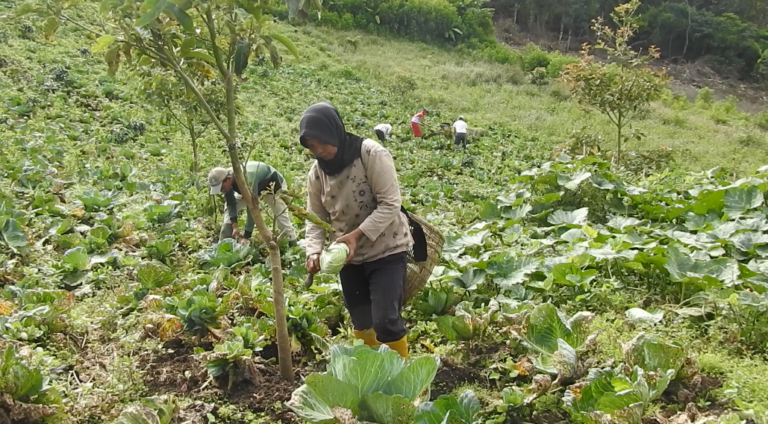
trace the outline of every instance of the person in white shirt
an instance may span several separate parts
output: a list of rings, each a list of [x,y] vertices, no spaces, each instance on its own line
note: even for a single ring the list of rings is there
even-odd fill
[[[464,120],[464,116],[459,116],[457,121],[453,123],[453,128],[455,136],[454,143],[455,151],[459,150],[460,143],[466,151],[467,139],[467,133],[468,125]]]
[[[374,130],[380,142],[384,143],[387,140],[390,133],[392,129],[392,126],[388,124],[384,123],[374,126]]]

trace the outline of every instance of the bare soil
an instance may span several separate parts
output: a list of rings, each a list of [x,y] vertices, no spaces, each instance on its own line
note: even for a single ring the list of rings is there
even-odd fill
[[[144,382],[151,394],[176,394],[200,401],[226,401],[233,405],[256,412],[266,413],[272,418],[272,422],[289,423],[299,422],[296,416],[289,410],[283,406],[291,397],[293,391],[299,387],[301,379],[298,369],[294,384],[283,380],[276,365],[258,363],[254,368],[258,374],[257,378],[241,379],[237,381],[228,389],[224,377],[211,382],[207,371],[189,348],[183,347],[155,357],[149,364],[144,374]]]
[[[431,400],[436,400],[439,396],[451,393],[457,388],[466,385],[475,385],[486,388],[490,388],[490,383],[480,370],[472,366],[465,367],[444,356],[441,360],[442,365],[432,383]]]

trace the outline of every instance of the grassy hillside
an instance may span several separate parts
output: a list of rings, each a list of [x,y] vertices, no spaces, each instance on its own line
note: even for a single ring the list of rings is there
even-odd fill
[[[628,147],[637,151],[672,147],[675,163],[658,173],[653,163],[637,163],[635,173],[615,169],[598,157],[552,159],[553,147],[569,140],[573,130],[610,139],[613,132],[606,118],[578,107],[554,81],[542,88],[531,84],[519,68],[478,61],[473,54],[355,33],[279,25],[301,49],[301,61],[288,58],[280,70],[255,63],[238,89],[243,150],[279,169],[299,192],[312,160],[297,141],[300,113],[314,101],[327,100],[338,106],[351,130],[373,137],[372,126],[385,121],[395,126],[394,139],[386,145],[395,155],[406,206],[427,218],[448,236],[443,259],[430,287],[405,309],[413,355],[441,355],[443,364],[433,383],[432,398],[473,387],[482,404],[478,418],[492,422],[550,422],[578,419],[566,411],[563,395],[571,383],[585,382],[588,367],[610,367],[628,359],[621,347],[643,331],[689,356],[684,367],[672,356],[652,357],[679,372],[663,394],[644,407],[646,419],[660,422],[693,404],[706,417],[716,418],[768,403],[765,316],[768,174],[758,168],[768,162],[765,118],[740,114],[731,103],[710,103],[705,93],[695,105],[670,96],[635,124],[646,136]],[[9,18],[15,2],[3,2],[0,9],[0,173],[0,346],[22,362],[12,368],[44,377],[51,388],[0,399],[0,418],[28,402],[61,404],[51,422],[111,423],[127,411],[157,411],[159,405],[139,406],[142,398],[173,395],[177,404],[173,422],[261,423],[299,421],[284,405],[306,376],[324,370],[329,344],[351,344],[350,325],[333,277],[325,277],[312,289],[304,289],[303,249],[282,246],[298,384],[280,381],[275,364],[274,331],[263,245],[235,251],[242,256],[213,251],[222,202],[207,195],[203,175],[190,172],[191,150],[185,130],[141,95],[137,77],[125,66],[115,79],[108,76],[102,57],[89,51],[94,40],[78,27],[65,26],[53,42],[46,42],[32,20]],[[564,316],[587,310],[595,314],[589,333],[596,333],[594,344],[581,346],[573,373],[560,380],[532,367],[537,351],[515,338],[530,328],[529,313],[554,304]],[[239,342],[226,330],[254,328],[253,357],[244,354],[250,375],[237,366],[232,386],[206,369],[226,346],[216,333],[194,333],[197,324],[177,306],[185,302],[206,306],[227,342]],[[453,152],[451,142],[438,134],[421,143],[409,137],[409,118],[420,106],[430,108],[430,131],[462,114],[476,132],[467,154]],[[222,139],[210,128],[201,141],[202,168],[227,165]],[[476,330],[467,339],[445,325],[467,315]],[[96,7],[87,2],[76,13],[82,18],[96,16]],[[553,390],[536,392],[534,383],[549,378]],[[512,399],[522,393],[533,400],[521,406]],[[18,394],[3,383],[0,392]],[[725,172],[702,172],[720,165]]]

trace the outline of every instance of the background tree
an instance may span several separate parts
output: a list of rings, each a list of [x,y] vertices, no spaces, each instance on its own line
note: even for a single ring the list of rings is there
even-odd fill
[[[607,52],[608,62],[596,61],[589,45],[584,45],[581,61],[568,66],[562,75],[561,80],[571,88],[575,96],[581,103],[594,108],[608,117],[617,128],[617,139],[616,164],[620,163],[621,159],[622,142],[627,138],[624,132],[625,128],[653,101],[660,97],[668,80],[664,72],[656,72],[645,66],[651,61],[659,57],[659,50],[653,47],[645,53],[633,50],[629,43],[638,28],[636,12],[641,3],[637,0],[633,0],[617,7],[611,16],[617,29],[604,25],[601,18],[595,19],[592,27],[597,35],[597,43],[593,48]]]
[[[136,69],[140,77],[141,87],[140,93],[150,102],[157,105],[166,111],[163,121],[181,126],[189,136],[192,150],[192,161],[190,170],[195,174],[195,178],[199,177],[200,167],[198,141],[210,127],[212,123],[195,97],[176,77],[174,73],[158,67],[147,66]],[[212,111],[219,112],[225,110],[225,102],[220,89],[210,84],[216,80],[202,72],[190,75],[211,106]]]
[[[39,0],[24,5],[18,10],[18,14],[35,13],[43,17],[46,36],[51,37],[62,22],[69,22],[89,31],[97,37],[95,49],[105,51],[105,58],[111,74],[115,74],[123,62],[145,72],[155,69],[171,73],[194,99],[225,140],[237,183],[253,217],[260,237],[268,247],[271,270],[280,370],[283,378],[293,381],[290,347],[286,318],[283,282],[279,247],[262,216],[257,194],[251,193],[245,179],[238,144],[236,97],[237,93],[236,79],[242,76],[253,56],[268,56],[275,67],[282,61],[275,42],[285,46],[297,58],[298,52],[290,40],[272,30],[272,18],[264,12],[265,5],[248,0],[103,0],[100,9],[105,19],[104,28],[94,29],[70,17],[66,12],[68,8],[77,4],[79,0]],[[217,98],[225,99],[224,110],[217,112],[214,108]],[[202,88],[200,74],[213,82],[207,90]]]

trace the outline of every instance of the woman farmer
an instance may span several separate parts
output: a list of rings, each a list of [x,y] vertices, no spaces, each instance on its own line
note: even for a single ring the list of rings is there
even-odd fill
[[[412,129],[414,137],[423,139],[423,135],[422,131],[421,126],[425,118],[428,113],[427,110],[422,108],[419,112],[412,117],[411,122]]]
[[[344,243],[350,248],[347,263],[339,274],[345,303],[352,319],[355,337],[372,346],[384,343],[407,359],[408,349],[404,321],[401,315],[407,268],[407,252],[412,243],[408,220],[401,212],[401,197],[393,158],[386,149],[374,141],[348,133],[337,110],[327,102],[311,105],[303,114],[300,124],[300,141],[317,159],[308,173],[308,210],[329,223],[334,230],[330,237],[338,243]],[[307,221],[306,238],[307,257],[306,266],[310,273],[319,272],[319,257],[324,247],[325,230]]]

